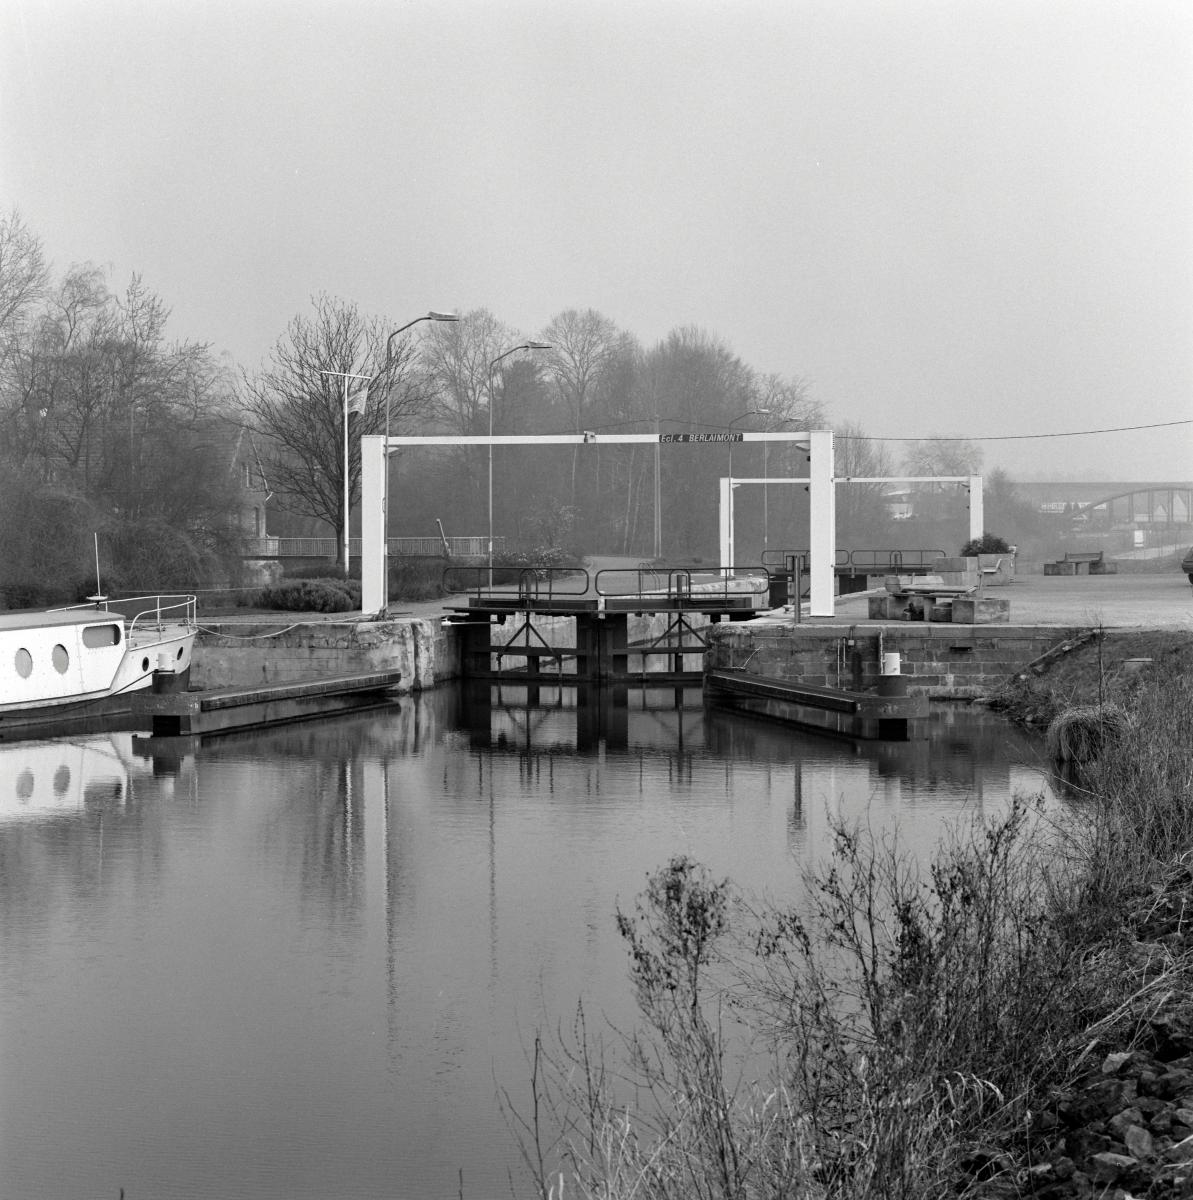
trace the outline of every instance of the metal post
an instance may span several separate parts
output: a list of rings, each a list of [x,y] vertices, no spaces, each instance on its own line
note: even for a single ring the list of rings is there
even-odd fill
[[[493,525],[493,413],[494,406],[493,375],[494,367],[507,356],[522,350],[530,350],[534,351],[552,348],[552,344],[540,341],[528,341],[509,349],[496,357],[488,364],[487,383],[489,394],[489,409],[488,420],[489,430],[488,453],[488,587],[493,588],[493,570],[494,548]]]
[[[344,467],[343,490],[343,566],[346,578],[349,574],[350,556],[350,520],[349,455],[348,424],[348,375],[344,375],[343,382],[343,459]]]
[[[661,442],[660,419],[656,410],[655,417],[655,432],[656,438],[654,448],[654,496],[653,515],[654,521],[653,540],[654,544],[653,557],[656,562],[662,557],[661,486]]]
[[[343,567],[347,576],[349,565],[350,551],[349,532],[350,500],[349,475],[349,450],[348,427],[349,403],[348,380],[353,379],[366,380],[365,391],[376,375],[369,376],[357,373],[326,370],[320,370],[320,375],[340,377],[344,379],[343,392],[343,463],[344,467],[343,488],[344,511],[343,518]]]

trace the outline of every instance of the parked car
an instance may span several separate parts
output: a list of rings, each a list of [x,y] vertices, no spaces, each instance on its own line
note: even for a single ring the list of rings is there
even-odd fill
[[[1193,547],[1190,547],[1186,552],[1181,562],[1181,570],[1186,573],[1191,583],[1193,583]]]

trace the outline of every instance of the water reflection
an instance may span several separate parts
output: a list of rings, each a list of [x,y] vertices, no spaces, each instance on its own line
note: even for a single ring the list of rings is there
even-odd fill
[[[0,1195],[118,1195],[265,1197],[458,1195],[460,1170],[467,1197],[496,1195],[519,1160],[494,1100],[497,1086],[520,1087],[533,1029],[567,1017],[579,997],[624,1027],[633,1013],[613,914],[672,853],[686,852],[755,893],[796,896],[801,868],[821,850],[830,812],[901,822],[910,839],[929,845],[947,816],[996,810],[1018,785],[1040,787],[1033,744],[979,711],[940,711],[930,741],[889,745],[835,741],[704,707],[699,691],[667,689],[602,697],[541,688],[537,697],[511,688],[444,690],[369,713],[211,739],[104,738],[0,745]]]

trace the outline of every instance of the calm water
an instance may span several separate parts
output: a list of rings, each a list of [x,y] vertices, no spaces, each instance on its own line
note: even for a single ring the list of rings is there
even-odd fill
[[[949,819],[999,812],[1016,790],[1042,790],[1036,747],[1000,721],[964,707],[937,712],[930,742],[878,746],[834,741],[700,708],[699,694],[630,694],[628,708],[582,709],[544,689],[540,708],[508,689],[490,711],[447,689],[382,710],[205,742],[145,739],[128,734],[0,746],[0,1196],[7,1200],[125,1198],[457,1198],[483,1199],[510,1194],[505,1172],[520,1165],[495,1098],[499,1086],[521,1095],[534,1030],[569,1017],[578,999],[626,1025],[632,1010],[613,910],[631,904],[649,872],[683,851],[757,895],[795,896],[800,870],[822,852],[828,812],[864,815],[926,848]]]

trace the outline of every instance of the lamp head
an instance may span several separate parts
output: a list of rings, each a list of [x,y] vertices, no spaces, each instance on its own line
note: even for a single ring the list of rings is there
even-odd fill
[[[428,312],[427,319],[438,322],[457,322],[461,320],[460,314],[441,312],[432,310]]]
[[[525,348],[532,350],[543,350],[553,348],[553,344],[548,342],[540,341],[529,341],[525,344]]]

